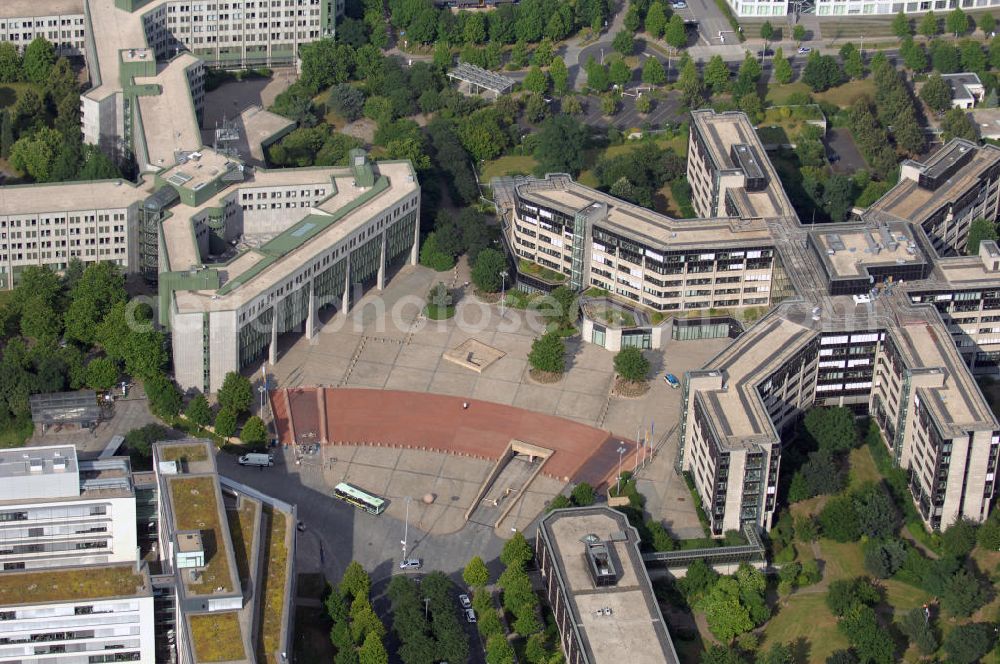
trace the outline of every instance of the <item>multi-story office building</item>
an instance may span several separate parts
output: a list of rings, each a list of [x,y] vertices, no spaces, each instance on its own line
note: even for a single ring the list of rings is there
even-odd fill
[[[54,45],[58,55],[73,56],[83,55],[85,48],[86,22],[84,8],[84,0],[47,0],[40,2],[33,0],[6,0],[0,3],[0,41],[10,41],[22,50],[36,38],[43,37]]]
[[[211,441],[189,440],[156,443],[153,452],[158,508],[158,548],[161,573],[157,578],[161,590],[159,612],[162,617],[157,627],[163,658],[183,664],[218,661],[233,662],[281,661],[289,658],[293,603],[295,543],[295,508],[257,493],[248,496],[239,485],[228,486],[218,475]],[[258,658],[258,642],[269,643],[265,657]],[[280,583],[281,588],[267,588],[267,596],[263,591],[266,583]],[[279,548],[284,548],[284,556],[274,555]],[[236,541],[232,528],[241,531]],[[226,502],[230,497],[235,499],[227,509]],[[269,627],[260,618],[267,614]]]
[[[95,460],[79,460],[74,445],[0,450],[0,566],[4,570],[28,570],[69,566],[133,562],[137,559],[135,498],[127,456]]]
[[[558,509],[545,516],[539,524],[536,540],[536,555],[547,598],[559,630],[562,649],[568,664],[609,664],[625,657],[633,664],[673,664],[679,661],[640,553],[638,533],[623,514],[606,506]]]
[[[138,662],[142,664],[154,664],[154,594],[148,570],[133,563],[0,573],[0,663],[9,664],[93,664],[119,662]]]
[[[494,182],[509,249],[536,267],[518,271],[518,286],[530,290],[566,283],[577,289],[600,286],[621,306],[641,312],[731,310],[763,305],[773,309],[704,367],[685,376],[679,431],[680,469],[690,472],[716,535],[752,524],[768,528],[775,508],[783,441],[803,411],[815,405],[845,406],[872,415],[897,463],[908,471],[914,501],[928,526],[941,529],[961,518],[983,521],[994,493],[1000,427],[969,371],[996,373],[1000,354],[1000,251],[994,242],[982,242],[978,256],[964,256],[971,221],[980,218],[997,221],[1000,149],[955,139],[925,163],[904,162],[899,183],[854,222],[818,227],[800,224],[752,127],[743,113],[692,112],[687,174],[698,219],[672,220],[577,185],[564,176]],[[668,299],[654,291],[666,268],[679,281]],[[668,265],[664,257],[683,255]]]
[[[736,16],[748,18],[783,16],[789,13],[790,5],[801,8],[820,17],[884,17],[886,21],[899,12],[907,14],[919,14],[931,11],[943,13],[960,6],[966,11],[986,9],[1000,5],[1000,0],[816,0],[804,3],[790,3],[786,0],[727,0]]]

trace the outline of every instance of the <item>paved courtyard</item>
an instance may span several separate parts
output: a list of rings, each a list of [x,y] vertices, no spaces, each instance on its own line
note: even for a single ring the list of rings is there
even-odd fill
[[[146,399],[140,388],[136,387],[132,391],[128,399],[115,401],[112,417],[99,423],[93,432],[72,427],[68,427],[60,431],[50,427],[45,433],[37,426],[35,432],[27,442],[27,446],[75,445],[79,456],[86,458],[93,458],[99,455],[114,436],[119,435],[123,436],[132,430],[154,422],[159,422],[149,411]]]
[[[638,400],[609,396],[613,378],[613,353],[577,339],[567,340],[567,374],[555,385],[538,385],[528,375],[527,355],[539,328],[531,326],[532,314],[507,308],[502,318],[499,306],[482,304],[463,285],[467,275],[464,270],[438,274],[420,266],[406,266],[388,282],[386,291],[370,293],[356,302],[347,316],[324,316],[322,327],[311,341],[293,332],[280,339],[279,362],[269,369],[271,389],[322,386],[414,391],[487,401],[569,419],[632,440],[643,430],[653,426],[653,440],[666,439],[655,461],[644,470],[642,490],[650,497],[649,513],[664,520],[681,537],[701,535],[694,508],[682,478],[672,471],[676,452],[676,427],[682,390],[670,389],[661,378],[666,371],[680,376],[687,370],[699,367],[729,344],[729,340],[667,341],[660,351],[647,351],[655,375],[648,393]],[[447,361],[443,354],[471,338],[501,350],[505,355],[480,374]],[[425,293],[439,280],[453,289],[457,308],[456,317],[447,321],[429,321],[420,316]],[[543,507],[549,487],[519,504],[512,515],[530,522]],[[440,505],[441,515],[424,517],[448,530],[453,516]],[[372,394],[373,404],[388,411],[394,404],[387,395]],[[339,458],[344,454],[334,448],[328,453]],[[430,452],[417,452],[432,458],[439,456]]]

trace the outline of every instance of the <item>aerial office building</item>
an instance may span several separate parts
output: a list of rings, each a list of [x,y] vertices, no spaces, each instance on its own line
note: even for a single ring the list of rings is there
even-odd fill
[[[136,561],[136,516],[135,497],[128,457],[117,457],[95,460],[79,460],[73,445],[0,450],[0,567],[4,570],[28,570],[76,565],[130,563]]]
[[[559,630],[562,649],[568,664],[608,664],[625,661],[635,664],[673,664],[679,661],[640,553],[638,533],[623,514],[606,506],[554,510],[543,518],[539,525],[535,551],[547,598]]]
[[[776,504],[783,438],[806,409],[815,405],[846,406],[872,416],[897,464],[908,471],[913,499],[927,526],[939,530],[962,518],[983,521],[994,493],[1000,428],[971,373],[997,374],[1000,354],[1000,250],[994,242],[982,242],[977,255],[963,256],[973,219],[997,220],[1000,183],[1000,149],[955,139],[925,162],[904,161],[899,183],[853,222],[815,227],[800,223],[762,146],[745,114],[693,111],[688,154],[688,178],[698,219],[674,220],[576,184],[564,175],[494,181],[507,245],[530,269],[518,269],[518,287],[542,291],[564,283],[576,289],[601,288],[622,307],[642,312],[674,312],[674,323],[691,323],[691,313],[718,317],[727,310],[771,309],[719,355],[685,377],[679,427],[680,469],[691,474],[716,536],[752,524],[769,529]],[[729,327],[705,318],[720,335],[734,336]]]

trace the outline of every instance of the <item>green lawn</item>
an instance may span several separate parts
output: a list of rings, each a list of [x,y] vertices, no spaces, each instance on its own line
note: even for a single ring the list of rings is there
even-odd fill
[[[488,183],[492,177],[500,177],[508,175],[532,174],[538,163],[533,156],[527,155],[506,155],[494,160],[488,161],[484,164],[480,177],[483,182]]]
[[[784,603],[764,628],[762,647],[767,648],[776,643],[793,643],[802,637],[809,642],[809,662],[822,662],[835,651],[849,647],[848,639],[836,629],[836,619],[825,604],[825,593],[819,592],[809,594],[793,595]]]
[[[851,81],[845,84],[820,93],[813,93],[806,84],[799,81],[783,85],[774,85],[769,87],[766,97],[766,101],[774,105],[781,105],[787,103],[788,97],[795,93],[805,93],[811,95],[815,102],[825,101],[844,108],[848,107],[859,97],[865,94],[874,95],[874,80],[870,79]]]
[[[867,446],[863,446],[852,451],[849,457],[850,473],[849,490],[853,490],[866,483],[880,481],[882,477],[874,463],[870,450]]]
[[[428,304],[424,309],[424,312],[427,318],[431,320],[444,320],[449,319],[454,316],[455,311],[455,307],[452,305],[441,307]]]

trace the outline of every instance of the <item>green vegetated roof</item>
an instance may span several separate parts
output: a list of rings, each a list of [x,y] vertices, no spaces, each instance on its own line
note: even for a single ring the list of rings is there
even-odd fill
[[[372,187],[330,215],[310,215],[255,250],[264,255],[262,259],[237,277],[228,282],[218,290],[218,295],[227,295],[240,286],[248,282],[287,254],[297,249],[322,232],[387,189],[389,185],[388,179],[381,175],[374,183]]]
[[[190,445],[170,445],[162,447],[160,451],[160,458],[164,461],[175,461],[183,458],[191,462],[206,461],[208,458],[208,453],[204,444],[192,444]]]
[[[239,619],[236,612],[216,612],[216,613],[192,615],[188,618],[196,662],[222,662],[241,661],[247,659]]]
[[[169,485],[176,531],[199,531],[204,539],[207,533],[211,533],[210,537],[214,540],[214,546],[206,546],[206,550],[211,553],[197,582],[185,584],[187,591],[194,595],[212,595],[219,587],[224,592],[232,592],[234,588],[228,558],[228,541],[222,525],[221,506],[217,500],[215,480],[213,477],[194,476],[196,477],[178,477],[171,479]]]
[[[66,569],[47,569],[34,572],[7,574],[0,574],[0,605],[4,606],[72,600],[81,600],[133,596],[145,585],[145,580],[133,565],[117,565],[106,567],[90,567]]]

